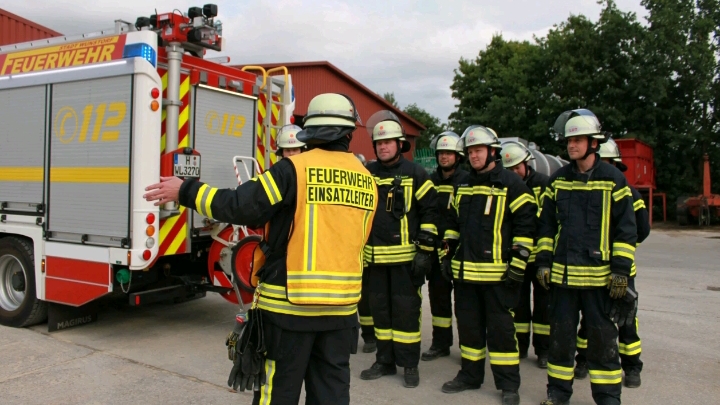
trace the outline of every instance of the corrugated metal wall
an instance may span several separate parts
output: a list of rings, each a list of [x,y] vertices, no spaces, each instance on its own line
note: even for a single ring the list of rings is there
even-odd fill
[[[343,93],[349,96],[355,103],[363,123],[367,122],[371,115],[380,110],[387,109],[387,106],[370,96],[363,90],[348,81],[325,65],[313,65],[311,66],[291,66],[287,68],[292,77],[293,84],[295,88],[296,100],[295,114],[303,116],[307,113],[307,107],[311,99],[320,93],[334,92]],[[374,160],[375,156],[370,138],[364,126],[359,125],[354,134],[350,150],[354,153],[362,153],[367,160]],[[400,116],[404,127],[414,148],[414,136],[419,135],[419,128],[413,123]],[[405,155],[408,159],[412,159],[412,150]]]
[[[62,35],[62,34],[23,18],[0,8],[0,45],[5,45],[35,40],[53,37]]]

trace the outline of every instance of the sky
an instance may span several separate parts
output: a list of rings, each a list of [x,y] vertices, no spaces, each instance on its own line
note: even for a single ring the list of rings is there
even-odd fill
[[[218,19],[223,22],[223,52],[208,51],[208,57],[229,56],[232,64],[246,64],[327,60],[377,93],[393,92],[401,109],[413,102],[445,122],[458,101],[452,98],[450,86],[460,58],[473,59],[485,48],[494,34],[501,34],[505,39],[532,40],[533,35],[544,36],[552,26],[565,20],[571,15],[582,14],[596,22],[601,6],[594,0],[464,0],[266,0],[244,1],[215,1],[218,6]],[[0,7],[67,35],[86,33],[113,27],[116,19],[134,22],[138,17],[180,9],[184,14],[191,5],[201,7],[206,3],[183,0],[52,0],[0,0]],[[619,9],[636,13],[639,20],[645,22],[646,11],[637,0],[615,0]]]

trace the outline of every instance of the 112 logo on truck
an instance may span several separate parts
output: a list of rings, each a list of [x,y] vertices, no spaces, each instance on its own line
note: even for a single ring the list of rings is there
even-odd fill
[[[94,119],[90,141],[95,142],[99,141],[104,142],[114,142],[118,140],[120,134],[120,130],[109,130],[119,126],[124,120],[127,110],[127,104],[121,101],[119,102],[101,103],[96,105],[89,104],[81,111],[82,121],[79,121],[78,116],[75,110],[72,106],[65,106],[60,108],[56,114],[53,121],[53,131],[60,142],[64,144],[68,144],[72,142],[77,138],[77,143],[84,143],[87,139],[88,132],[90,128],[90,123]]]

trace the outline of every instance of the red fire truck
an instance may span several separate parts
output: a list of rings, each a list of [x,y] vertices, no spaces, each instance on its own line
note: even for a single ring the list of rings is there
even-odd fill
[[[95,302],[102,297],[125,294],[131,306],[160,301],[203,297],[208,291],[218,293],[231,302],[250,301],[251,292],[231,287],[232,260],[247,268],[258,237],[255,230],[216,222],[173,203],[157,208],[143,199],[145,186],[159,181],[159,176],[195,177],[218,187],[234,187],[275,163],[275,130],[291,122],[294,100],[291,79],[284,67],[267,71],[252,65],[239,70],[207,57],[207,51],[221,51],[224,39],[215,4],[140,18],[134,23],[117,20],[114,29],[75,37],[60,37],[0,47],[0,261],[0,325],[23,327],[47,321],[51,331],[96,320]]]

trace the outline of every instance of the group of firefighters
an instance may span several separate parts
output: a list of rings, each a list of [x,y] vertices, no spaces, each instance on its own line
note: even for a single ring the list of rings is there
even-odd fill
[[[469,126],[461,136],[446,131],[432,140],[439,168],[431,174],[401,155],[411,149],[399,117],[388,111],[379,111],[366,122],[377,160],[366,165],[348,151],[357,122],[362,122],[350,97],[328,92],[311,99],[302,129],[294,125],[281,130],[277,139],[279,160],[270,170],[234,189],[218,189],[194,179],[165,178],[147,188],[146,198],[160,205],[172,200],[220,221],[264,228],[264,261],[252,269],[259,282],[249,316],[252,324],[228,340],[234,364],[228,384],[237,390],[254,390],[254,404],[297,404],[304,382],[307,404],[349,404],[349,357],[357,351],[360,333],[364,341],[363,352],[377,354],[373,365],[360,373],[360,379],[371,380],[394,374],[402,366],[404,387],[419,386],[419,361],[448,356],[453,342],[452,290],[462,365],[456,376],[441,387],[447,394],[478,388],[484,383],[485,360],[488,356],[497,389],[502,391],[502,404],[519,404],[520,358],[527,358],[531,333],[538,366],[548,370],[546,405],[568,404],[574,379],[589,376],[596,404],[620,405],[623,373],[626,387],[640,386],[640,340],[637,333],[637,293],[634,287],[636,246],[648,235],[647,211],[638,192],[628,186],[617,146],[602,129],[594,113],[583,109],[563,112],[555,123],[555,132],[566,144],[571,162],[548,177],[531,168],[532,153],[520,142],[501,143],[493,129],[479,125]],[[431,347],[421,354],[421,288],[428,281],[433,329]]]

